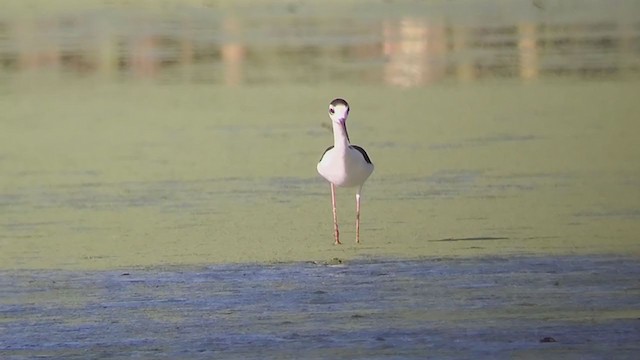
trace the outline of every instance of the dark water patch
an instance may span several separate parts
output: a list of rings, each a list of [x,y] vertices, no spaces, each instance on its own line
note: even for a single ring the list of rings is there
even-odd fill
[[[434,242],[447,242],[468,241],[481,241],[502,240],[507,240],[510,238],[506,237],[497,237],[479,236],[481,237],[477,237],[455,238],[449,238],[443,239],[429,240],[427,241]]]
[[[637,301],[640,295],[640,262],[634,258],[608,257],[517,257],[511,258],[437,259],[410,261],[376,259],[322,264],[315,263],[222,265],[203,267],[163,267],[84,272],[64,271],[0,271],[0,314],[4,331],[0,331],[0,357],[10,359],[45,357],[86,358],[88,353],[99,357],[122,358],[135,352],[136,356],[279,358],[285,357],[384,358],[392,355],[407,358],[422,358],[427,355],[443,358],[571,355],[631,358],[640,350],[640,309]],[[552,337],[556,342],[540,340]]]
[[[427,177],[407,180],[404,182],[411,184],[404,187],[409,189],[402,198],[407,200],[436,199],[470,198],[489,199],[521,196],[525,193],[537,190],[552,189],[570,186],[570,181],[558,175],[551,175],[527,174],[509,175],[497,174],[490,169],[480,170],[447,170],[439,171]]]
[[[429,149],[432,150],[444,150],[457,149],[465,147],[477,147],[497,144],[507,142],[521,142],[538,140],[542,137],[531,135],[503,134],[496,134],[483,137],[478,137],[466,139],[459,142],[430,144]]]
[[[594,210],[577,212],[574,216],[580,218],[588,218],[592,219],[607,218],[630,219],[632,220],[640,218],[640,209],[612,209],[608,210]]]
[[[0,200],[8,205],[19,205],[28,206],[39,209],[51,209],[56,208],[82,210],[115,210],[129,208],[156,208],[163,212],[178,212],[187,209],[199,209],[205,204],[214,204],[222,199],[233,199],[238,202],[248,201],[258,195],[273,192],[275,184],[291,188],[294,183],[300,184],[309,183],[309,180],[302,179],[292,180],[277,179],[270,183],[261,181],[251,178],[219,178],[218,179],[184,180],[140,181],[119,182],[109,183],[102,182],[86,183],[41,187],[26,187],[16,191],[12,194],[4,194]]]

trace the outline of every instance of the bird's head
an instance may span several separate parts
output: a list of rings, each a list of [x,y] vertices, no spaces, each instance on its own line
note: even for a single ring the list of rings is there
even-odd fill
[[[344,99],[338,98],[332,101],[329,106],[329,116],[333,122],[338,124],[344,127],[346,123],[347,118],[349,114],[349,105]]]

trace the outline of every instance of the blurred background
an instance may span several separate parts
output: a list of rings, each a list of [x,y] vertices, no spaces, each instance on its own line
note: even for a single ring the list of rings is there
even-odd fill
[[[78,1],[48,2],[47,1],[3,2],[0,57],[3,83],[22,82],[27,74],[48,72],[60,77],[89,77],[107,81],[134,81],[149,79],[162,83],[187,83],[235,86],[265,84],[315,84],[336,83],[416,87],[445,82],[469,82],[496,78],[530,80],[542,78],[605,79],[637,78],[640,68],[638,56],[638,4],[634,1],[554,1],[550,0],[482,1],[292,1]]]
[[[0,3],[0,267],[105,267],[148,264],[295,260],[332,257],[496,254],[506,252],[638,252],[640,205],[640,151],[637,144],[640,79],[640,3],[634,0],[338,1],[215,1],[24,0]],[[315,174],[315,164],[331,140],[325,108],[334,97],[345,97],[351,104],[350,133],[353,141],[367,149],[377,167],[365,190],[363,209],[363,247],[331,248],[331,210],[327,185]],[[352,236],[353,194],[347,190],[338,196],[344,236]]]

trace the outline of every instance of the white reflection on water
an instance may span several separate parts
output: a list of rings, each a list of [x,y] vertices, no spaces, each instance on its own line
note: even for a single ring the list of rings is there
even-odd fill
[[[81,11],[50,15],[43,13],[12,17],[0,15],[0,76],[14,76],[37,69],[84,76],[99,76],[107,79],[148,78],[171,82],[200,82],[233,85],[264,83],[316,83],[342,81],[410,87],[451,80],[465,82],[489,78],[515,78],[530,80],[546,76],[584,78],[621,78],[640,75],[640,22],[634,16],[618,16],[613,10],[607,11],[607,1],[597,1],[581,8],[572,16],[573,9],[546,6],[541,1],[516,7],[491,1],[483,5],[457,8],[406,6],[396,11],[385,11],[384,5],[375,3],[352,12],[349,19],[323,15],[322,5],[281,3],[261,13],[259,7],[234,11],[203,6],[183,6],[174,11],[127,7],[100,7],[91,12]],[[614,11],[640,12],[640,5],[623,1],[624,6]],[[496,9],[504,12],[490,15],[482,14]]]

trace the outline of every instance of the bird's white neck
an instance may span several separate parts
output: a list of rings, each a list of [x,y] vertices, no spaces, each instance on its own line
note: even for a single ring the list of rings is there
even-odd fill
[[[346,148],[349,146],[350,142],[346,128],[346,125],[342,125],[336,122],[332,122],[333,126],[334,146],[336,148]]]

